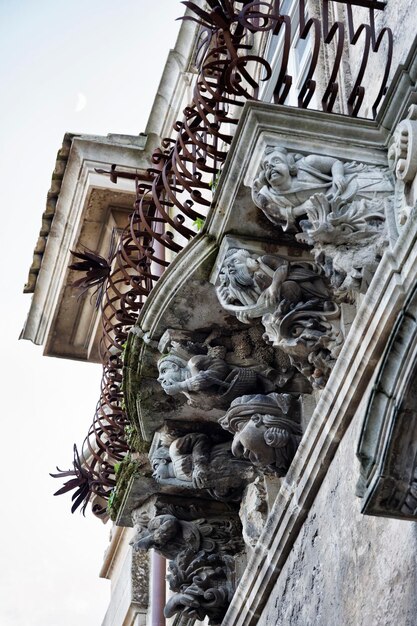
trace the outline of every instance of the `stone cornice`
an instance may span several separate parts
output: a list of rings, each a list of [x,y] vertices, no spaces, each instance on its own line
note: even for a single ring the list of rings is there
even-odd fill
[[[75,300],[72,296],[63,303],[65,291],[72,282],[67,268],[70,258],[69,250],[84,245],[91,247],[102,245],[103,229],[108,218],[110,206],[124,210],[130,210],[134,199],[134,185],[132,181],[122,180],[116,188],[107,177],[97,174],[94,169],[108,168],[114,163],[119,163],[124,167],[133,171],[145,170],[150,153],[146,148],[146,138],[136,138],[127,144],[126,139],[115,136],[107,138],[85,136],[73,138],[51,225],[42,259],[41,265],[27,320],[21,338],[28,339],[37,344],[48,344],[55,339],[51,331],[54,321],[59,319],[59,306],[73,307]],[[86,354],[71,353],[71,347],[64,346],[64,354],[70,358],[85,358]],[[74,311],[73,318],[75,325],[82,314],[82,310]],[[76,330],[72,328],[60,337],[64,341]],[[59,350],[47,345],[46,353],[58,354]],[[87,322],[93,331],[94,321],[89,313]],[[67,310],[61,321],[69,318]]]

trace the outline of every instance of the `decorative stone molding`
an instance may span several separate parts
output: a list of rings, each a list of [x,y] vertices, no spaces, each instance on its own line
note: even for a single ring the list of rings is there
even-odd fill
[[[415,289],[400,314],[389,339],[368,405],[360,438],[357,454],[361,464],[361,475],[357,487],[357,495],[362,498],[362,512],[366,514],[417,520],[417,324],[417,294]]]
[[[417,105],[411,105],[406,119],[400,122],[395,129],[388,151],[388,161],[390,168],[394,173],[397,179],[405,183],[409,183],[413,181],[417,173]]]
[[[417,107],[414,103],[409,109],[407,119],[401,121],[397,126],[394,132],[388,151],[388,163],[396,178],[395,201],[395,216],[397,231],[399,232],[407,222],[410,214],[417,201],[417,195],[415,181],[417,173]]]

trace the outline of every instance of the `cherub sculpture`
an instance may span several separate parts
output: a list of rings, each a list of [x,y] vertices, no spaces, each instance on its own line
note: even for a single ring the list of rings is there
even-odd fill
[[[337,206],[345,205],[352,201],[373,200],[376,194],[388,195],[392,194],[393,186],[387,168],[355,162],[345,162],[333,157],[315,154],[305,155],[289,152],[286,148],[279,146],[268,146],[265,151],[259,173],[253,184],[252,195],[255,204],[263,211],[270,221],[288,231],[300,231],[298,223],[303,216],[309,217],[309,211],[312,206],[312,199],[322,197],[321,204],[327,201],[329,214]],[[375,213],[374,205],[371,212]],[[383,219],[383,210],[380,217]]]

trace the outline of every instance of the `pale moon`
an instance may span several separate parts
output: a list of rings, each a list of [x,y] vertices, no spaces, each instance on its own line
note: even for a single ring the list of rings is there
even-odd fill
[[[75,108],[75,112],[79,112],[83,110],[86,106],[87,100],[85,95],[81,92],[80,91],[77,95],[77,99]]]

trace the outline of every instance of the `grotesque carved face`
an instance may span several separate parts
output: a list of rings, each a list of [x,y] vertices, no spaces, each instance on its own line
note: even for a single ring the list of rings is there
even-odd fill
[[[253,263],[248,253],[243,250],[239,250],[229,256],[225,262],[224,268],[232,284],[238,284],[242,286],[251,286],[253,283],[253,277],[251,271]]]
[[[264,423],[263,415],[256,413],[247,421],[241,421],[238,427],[238,432],[235,434],[232,445],[232,453],[238,457],[247,459],[255,465],[266,467],[274,464],[276,458],[274,449],[268,445],[265,440],[265,435],[267,428]]]
[[[167,458],[152,458],[152,467],[153,471],[152,476],[158,481],[173,477],[172,465],[171,461]]]
[[[165,392],[169,393],[169,387],[176,383],[181,382],[186,379],[186,366],[178,363],[173,360],[167,358],[158,363],[159,375],[158,380]]]
[[[281,189],[287,189],[290,185],[291,179],[289,165],[286,156],[282,153],[277,151],[271,153],[264,161],[263,166],[264,164],[265,177],[270,186],[274,189],[280,190]]]

